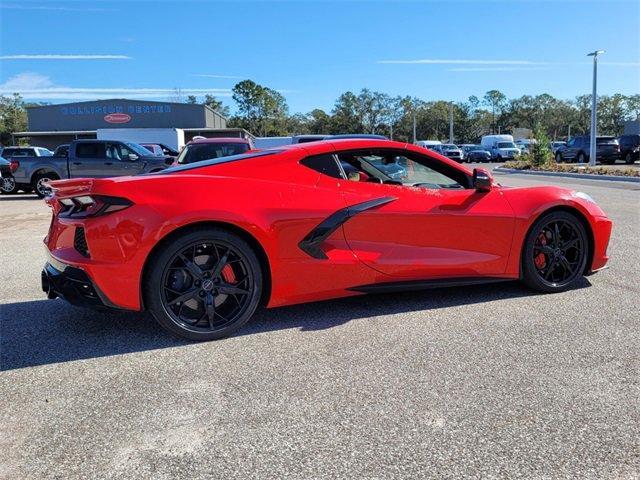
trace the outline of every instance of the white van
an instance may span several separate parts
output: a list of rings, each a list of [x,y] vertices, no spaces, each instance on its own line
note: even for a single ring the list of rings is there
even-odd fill
[[[441,143],[443,142],[436,140],[422,140],[414,142],[416,145],[424,148],[432,150],[434,146],[443,144]]]
[[[491,154],[493,160],[502,161],[518,157],[521,153],[520,149],[514,144],[513,136],[509,135],[487,135],[482,137],[481,142],[481,146],[487,149]]]

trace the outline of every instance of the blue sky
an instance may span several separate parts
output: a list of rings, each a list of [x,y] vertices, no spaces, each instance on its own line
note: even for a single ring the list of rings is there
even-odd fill
[[[597,49],[606,49],[599,68],[599,93],[640,93],[640,2],[540,1],[478,1],[420,2],[386,1],[312,2],[290,1],[233,2],[177,1],[135,2],[85,1],[75,2],[3,0],[0,4],[0,94],[19,91],[28,99],[61,102],[99,98],[127,98],[168,99],[176,86],[186,94],[214,93],[233,108],[229,90],[240,79],[248,78],[283,92],[292,112],[306,112],[316,107],[329,110],[340,93],[365,87],[391,94],[412,95],[428,100],[463,100],[495,88],[511,97],[545,92],[564,99],[591,92],[591,64],[585,53]]]

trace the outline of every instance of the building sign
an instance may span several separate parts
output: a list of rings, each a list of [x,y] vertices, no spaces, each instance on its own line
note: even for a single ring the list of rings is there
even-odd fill
[[[129,105],[125,106],[117,104],[110,104],[108,105],[92,105],[64,106],[60,107],[60,113],[65,116],[96,115],[126,114],[130,115],[137,114],[162,114],[171,113],[172,109],[171,104],[159,105],[153,104]],[[111,122],[114,123],[124,123],[122,122]]]
[[[115,124],[127,123],[131,120],[131,116],[125,113],[111,113],[113,114],[108,114],[104,116],[104,120],[109,123],[117,123]]]

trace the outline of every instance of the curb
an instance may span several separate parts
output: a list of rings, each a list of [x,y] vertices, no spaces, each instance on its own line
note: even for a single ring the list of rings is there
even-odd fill
[[[506,174],[519,174],[532,175],[556,177],[575,178],[591,180],[612,181],[635,183],[640,183],[640,177],[632,177],[609,175],[586,174],[567,172],[553,172],[541,171],[523,170],[495,167],[492,172]]]

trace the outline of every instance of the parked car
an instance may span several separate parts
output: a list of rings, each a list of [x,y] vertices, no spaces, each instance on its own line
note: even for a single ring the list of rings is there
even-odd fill
[[[478,162],[489,162],[493,159],[491,153],[486,149],[480,145],[475,145],[470,148],[465,154],[465,160],[467,163]]]
[[[559,147],[555,155],[555,159],[557,163],[568,162],[574,162],[585,163],[589,162],[590,146],[590,137],[586,135],[572,137],[567,143],[567,145]],[[612,136],[596,136],[596,161],[606,164],[613,164],[620,156],[620,146],[617,139]]]
[[[566,146],[567,142],[563,141],[551,141],[549,145],[551,151],[554,156],[560,147]]]
[[[433,150],[434,147],[442,144],[442,142],[438,140],[420,140],[415,142],[416,145],[426,149]]]
[[[500,162],[505,160],[517,158],[521,153],[520,149],[516,147],[512,136],[504,134],[505,135],[487,135],[482,137],[481,141],[481,145],[491,153],[493,160]]]
[[[438,153],[458,162],[462,162],[463,158],[463,153],[461,149],[457,145],[451,144],[442,144],[433,146],[432,150]]]
[[[43,147],[21,146],[11,146],[3,148],[1,153],[2,157],[8,160],[15,157],[44,157],[51,156],[54,154],[49,150]]]
[[[157,144],[152,144],[147,143],[143,144],[139,144],[143,147],[147,149],[151,153],[157,156],[164,156],[163,150],[162,150],[161,146]]]
[[[15,180],[20,188],[32,188],[39,197],[44,197],[50,193],[47,183],[52,180],[69,178],[88,177],[94,178],[140,174],[162,170],[172,163],[172,159],[168,157],[157,157],[139,145],[129,142],[102,140],[76,140],[69,145],[66,156],[61,151],[60,156],[52,156],[40,157],[34,156],[12,157],[19,163],[14,173]]]
[[[191,340],[211,340],[229,336],[248,322],[260,305],[271,307],[371,293],[483,283],[489,281],[520,280],[536,291],[558,292],[570,289],[605,266],[612,223],[589,195],[555,186],[508,188],[496,184],[486,169],[468,169],[443,157],[406,143],[376,140],[314,142],[282,149],[264,150],[177,166],[153,175],[124,179],[69,180],[52,182],[53,195],[47,199],[53,215],[46,241],[49,258],[42,273],[42,287],[48,298],[60,297],[80,305],[150,312],[164,329]],[[371,164],[398,162],[409,174],[398,183]],[[363,175],[346,177],[340,163],[346,163]]]
[[[514,142],[517,148],[519,148],[522,154],[527,154],[531,153],[531,147],[536,143],[537,143],[535,139],[520,139]]]
[[[11,162],[0,156],[0,193],[5,194],[9,194],[17,192],[16,183],[12,172],[16,169],[12,167],[17,164],[15,160]]]
[[[639,159],[640,159],[640,134],[629,134],[620,136],[618,140],[620,148],[620,156],[627,164],[631,164]]]
[[[140,145],[146,148],[156,155],[161,156],[161,155],[171,157],[177,157],[179,153],[175,150],[161,143],[153,143],[155,144],[147,143],[141,143]]]
[[[190,141],[182,150],[175,160],[174,164],[179,165],[188,164],[206,160],[236,155],[241,154],[253,149],[253,145],[250,139],[233,137],[231,138],[204,138]]]

